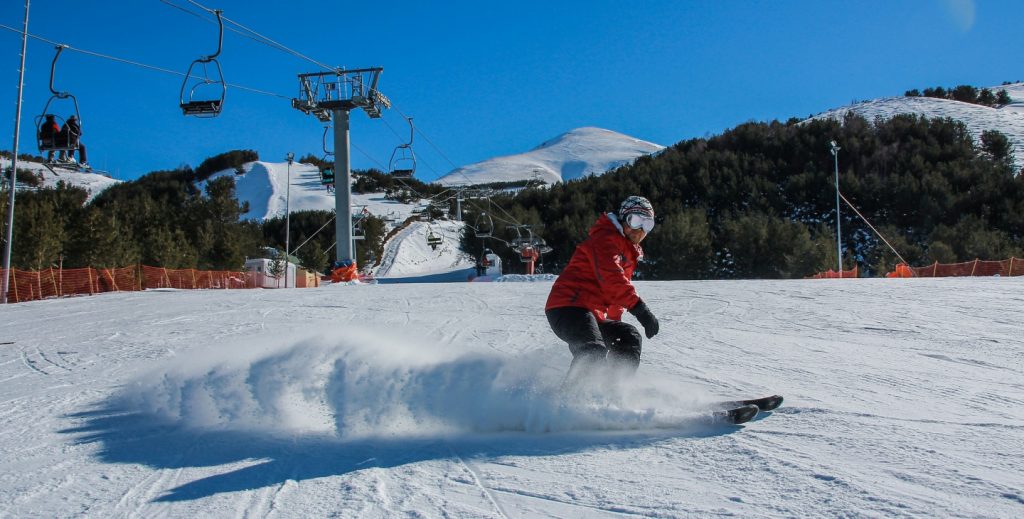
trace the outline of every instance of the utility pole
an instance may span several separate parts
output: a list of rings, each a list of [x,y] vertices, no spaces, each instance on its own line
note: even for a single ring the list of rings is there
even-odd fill
[[[285,288],[288,288],[288,275],[290,268],[290,184],[290,172],[294,157],[294,152],[288,152],[286,156],[287,162],[288,163],[287,170],[286,204],[286,259],[285,282]]]
[[[381,118],[381,110],[391,107],[391,102],[376,89],[382,67],[348,70],[339,68],[333,71],[299,74],[300,97],[292,100],[293,107],[326,123],[334,118],[335,167],[336,261],[353,260],[355,256],[352,222],[350,142],[350,110],[363,109],[370,118]]]
[[[839,178],[838,165],[838,151],[841,149],[834,140],[830,142],[831,152],[835,160],[835,178],[836,200],[836,214],[837,236],[838,261],[839,277],[841,279],[843,274],[842,257],[841,234],[840,203]]]
[[[27,44],[30,4],[30,0],[25,0],[25,12],[19,76],[18,95],[16,105],[16,115],[12,159],[10,171],[8,214],[7,215],[6,239],[3,268],[2,290],[0,290],[0,303],[4,304],[8,303],[13,233],[16,186],[16,178],[20,131],[21,113]]]

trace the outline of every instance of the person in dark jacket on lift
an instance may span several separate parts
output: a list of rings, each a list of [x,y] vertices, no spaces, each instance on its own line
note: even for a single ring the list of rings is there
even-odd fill
[[[80,122],[76,115],[71,114],[68,118],[64,127],[61,131],[59,142],[64,145],[71,148],[68,152],[66,160],[71,163],[75,163],[74,154],[74,148],[77,148],[79,155],[79,165],[83,167],[88,167],[87,162],[86,147],[81,140],[82,131]]]
[[[626,310],[640,322],[647,338],[652,338],[659,332],[659,322],[643,300],[637,294],[630,278],[643,254],[640,244],[654,226],[654,209],[646,198],[632,195],[622,202],[617,213],[602,214],[589,231],[589,237],[577,247],[569,263],[554,283],[545,306],[546,317],[556,336],[567,343],[573,358],[564,387],[573,388],[589,375],[608,365],[618,372],[632,374],[639,367],[642,339],[636,327],[620,320]]]
[[[38,134],[38,138],[40,142],[40,147],[50,148],[47,157],[47,162],[53,162],[54,156],[54,152],[52,148],[56,147],[58,135],[60,134],[61,128],[53,114],[46,114],[43,124],[39,126]],[[59,157],[64,160],[64,153],[62,150]]]

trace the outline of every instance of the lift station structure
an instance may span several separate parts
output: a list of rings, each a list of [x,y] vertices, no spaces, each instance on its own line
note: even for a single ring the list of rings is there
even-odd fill
[[[383,67],[360,69],[339,69],[298,75],[300,90],[299,97],[292,100],[292,107],[306,114],[315,116],[321,122],[334,121],[335,193],[336,231],[336,261],[354,259],[355,248],[353,226],[351,192],[350,129],[350,111],[361,108],[371,118],[380,118],[384,109],[391,108],[390,100],[376,89]]]

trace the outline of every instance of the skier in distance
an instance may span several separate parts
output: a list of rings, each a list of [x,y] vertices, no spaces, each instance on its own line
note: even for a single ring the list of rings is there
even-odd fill
[[[590,375],[607,365],[617,373],[632,374],[639,367],[642,339],[636,327],[621,320],[623,313],[628,310],[640,323],[648,340],[659,332],[659,321],[638,294],[630,281],[638,261],[644,256],[640,244],[655,225],[654,210],[648,199],[640,196],[630,196],[621,203],[617,213],[602,214],[590,229],[588,238],[578,245],[570,261],[553,285],[545,306],[546,317],[556,336],[567,343],[573,358],[563,388],[573,389]]]

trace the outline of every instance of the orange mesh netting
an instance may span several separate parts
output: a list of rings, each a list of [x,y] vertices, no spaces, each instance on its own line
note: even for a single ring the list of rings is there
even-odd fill
[[[859,270],[858,266],[856,266],[849,270],[845,270],[840,273],[834,270],[830,270],[816,274],[806,279],[827,279],[850,278],[857,278],[859,274]]]
[[[978,259],[966,262],[947,264],[943,264],[936,262],[931,265],[920,267],[910,267],[902,264],[897,266],[896,272],[888,273],[886,277],[952,277],[975,276],[1024,276],[1024,260],[1012,256],[1010,259],[998,261],[985,261]]]
[[[26,271],[10,269],[8,301],[17,302],[76,295],[89,295],[106,292],[125,291],[134,291],[155,288],[202,289],[228,289],[255,288],[254,274],[249,272],[223,271],[174,270],[145,266],[106,269],[83,268],[77,269],[49,269],[41,271]],[[4,274],[0,268],[0,276]]]

